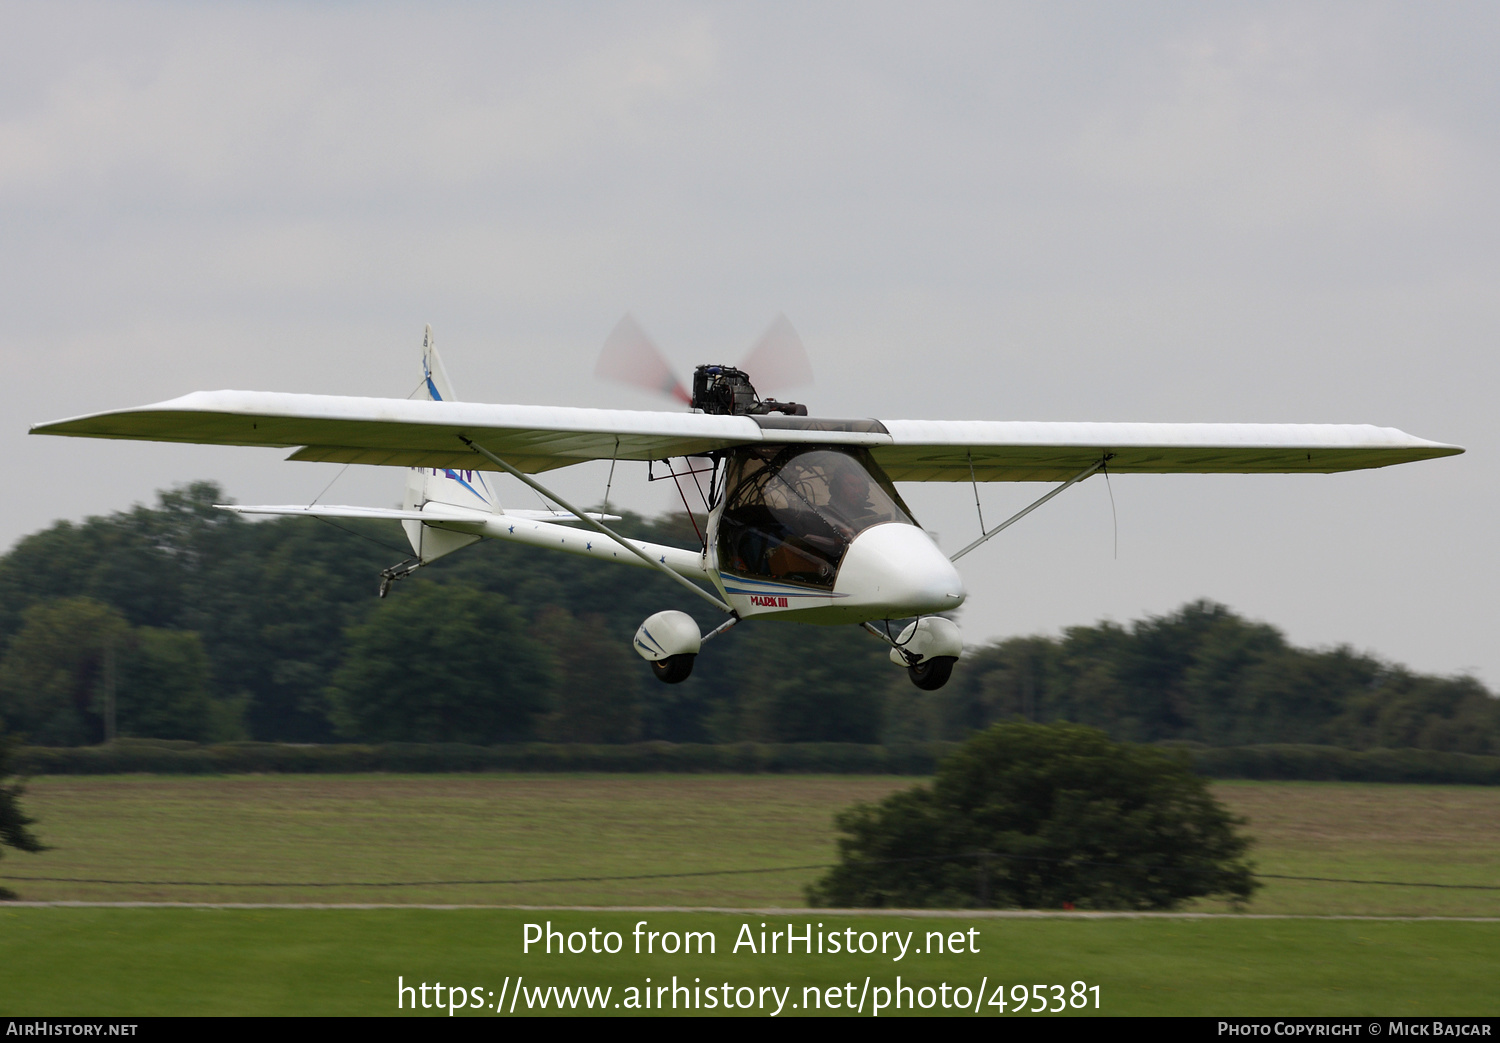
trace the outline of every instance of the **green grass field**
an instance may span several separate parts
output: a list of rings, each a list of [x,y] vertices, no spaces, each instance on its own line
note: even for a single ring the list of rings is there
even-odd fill
[[[535,775],[377,776],[45,777],[33,780],[24,801],[50,851],[35,856],[10,853],[0,863],[2,881],[29,900],[443,903],[540,906],[552,911],[0,908],[0,1014],[395,1013],[396,978],[497,992],[520,975],[531,985],[578,985],[641,988],[646,978],[794,988],[864,983],[986,986],[1099,984],[1105,1014],[1495,1014],[1500,923],[1222,918],[1209,920],[911,919],[828,913],[790,919],[874,932],[976,929],[980,953],[887,957],[728,953],[741,923],[785,925],[789,917],[738,913],[565,911],[562,906],[796,907],[817,870],[656,880],[365,887],[352,884],[677,873],[824,863],[834,857],[833,811],[913,783],[892,777]],[[1500,790],[1487,788],[1240,782],[1216,784],[1217,795],[1248,820],[1261,873],[1500,885]],[[1500,917],[1500,891],[1268,881],[1249,913]],[[550,920],[568,930],[629,930],[644,917],[653,929],[712,930],[720,947],[714,956],[522,954],[522,923]],[[202,881],[186,887],[146,883],[84,884],[15,879],[42,876],[137,881]]]
[[[983,920],[824,915],[788,917],[718,913],[524,912],[505,910],[236,910],[0,908],[0,1015],[283,1014],[396,1015],[398,975],[407,984],[436,983],[481,991],[478,999],[489,1006],[520,976],[524,987],[612,987],[612,1002],[628,1002],[627,987],[669,984],[793,989],[789,1002],[803,1002],[805,987],[825,990],[852,982],[856,999],[868,975],[872,986],[963,986],[993,999],[995,986],[1034,985],[1099,985],[1100,1015],[1475,1015],[1496,1013],[1495,971],[1500,965],[1500,929],[1491,923],[1218,919],[1210,920]],[[783,928],[790,919],[800,938],[804,923],[858,932],[914,932],[912,948],[922,948],[928,931],[968,932],[979,953],[835,956],[733,953],[740,926]],[[563,931],[618,931],[625,950],[618,955],[523,953],[523,924],[549,921]],[[710,931],[717,941],[714,955],[634,955],[630,932],[640,919],[653,931]],[[542,1013],[521,1001],[515,1014]],[[445,1011],[408,1009],[404,1012],[432,1016]],[[963,1013],[938,1006],[925,1014]],[[608,1005],[602,1013],[631,1013]]]
[[[0,875],[147,881],[237,881],[245,886],[190,887],[9,881],[27,899],[458,903],[549,905],[798,906],[817,871],[619,882],[408,887],[289,887],[264,884],[520,879],[730,870],[826,863],[834,859],[833,812],[856,800],[873,800],[913,782],[893,777],[797,776],[496,775],[163,777],[50,776],[33,780],[24,801],[50,851],[35,856],[11,853],[0,864]],[[1215,784],[1218,796],[1249,821],[1258,869],[1269,874],[1500,885],[1500,792],[1497,788],[1363,784],[1230,782]],[[1268,881],[1249,908],[1251,912],[1500,916],[1500,892]]]

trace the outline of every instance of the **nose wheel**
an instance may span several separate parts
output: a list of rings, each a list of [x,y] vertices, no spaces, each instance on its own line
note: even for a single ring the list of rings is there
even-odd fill
[[[952,621],[940,616],[930,616],[914,620],[903,629],[898,637],[889,632],[890,623],[886,620],[884,628],[867,621],[861,627],[891,646],[889,658],[896,665],[905,667],[913,684],[920,689],[930,692],[942,688],[950,680],[953,668],[963,650],[961,634]]]
[[[908,673],[912,683],[922,690],[931,691],[942,688],[950,679],[954,665],[957,661],[957,657],[941,656],[928,659],[908,667]]]

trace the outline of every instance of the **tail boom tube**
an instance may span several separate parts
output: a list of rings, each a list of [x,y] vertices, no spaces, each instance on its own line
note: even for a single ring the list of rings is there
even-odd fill
[[[531,520],[501,514],[478,519],[445,518],[440,515],[424,519],[423,524],[436,528],[556,550],[584,557],[645,567],[651,564],[610,539],[574,526]],[[712,582],[712,577],[705,566],[700,552],[635,540],[625,540],[632,546],[655,561],[658,568],[664,567],[685,578]]]

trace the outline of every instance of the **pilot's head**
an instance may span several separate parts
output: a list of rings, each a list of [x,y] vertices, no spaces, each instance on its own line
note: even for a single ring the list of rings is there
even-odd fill
[[[831,482],[830,495],[833,502],[844,505],[864,505],[868,500],[869,488],[867,479],[857,471],[850,469],[838,471]]]

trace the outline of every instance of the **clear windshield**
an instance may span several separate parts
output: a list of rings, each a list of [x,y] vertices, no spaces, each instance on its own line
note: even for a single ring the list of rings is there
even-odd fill
[[[844,553],[854,536],[875,524],[913,521],[894,488],[864,451],[793,446],[738,449],[732,457],[726,475],[727,499],[719,527],[718,548],[721,569],[734,574],[831,588]]]

